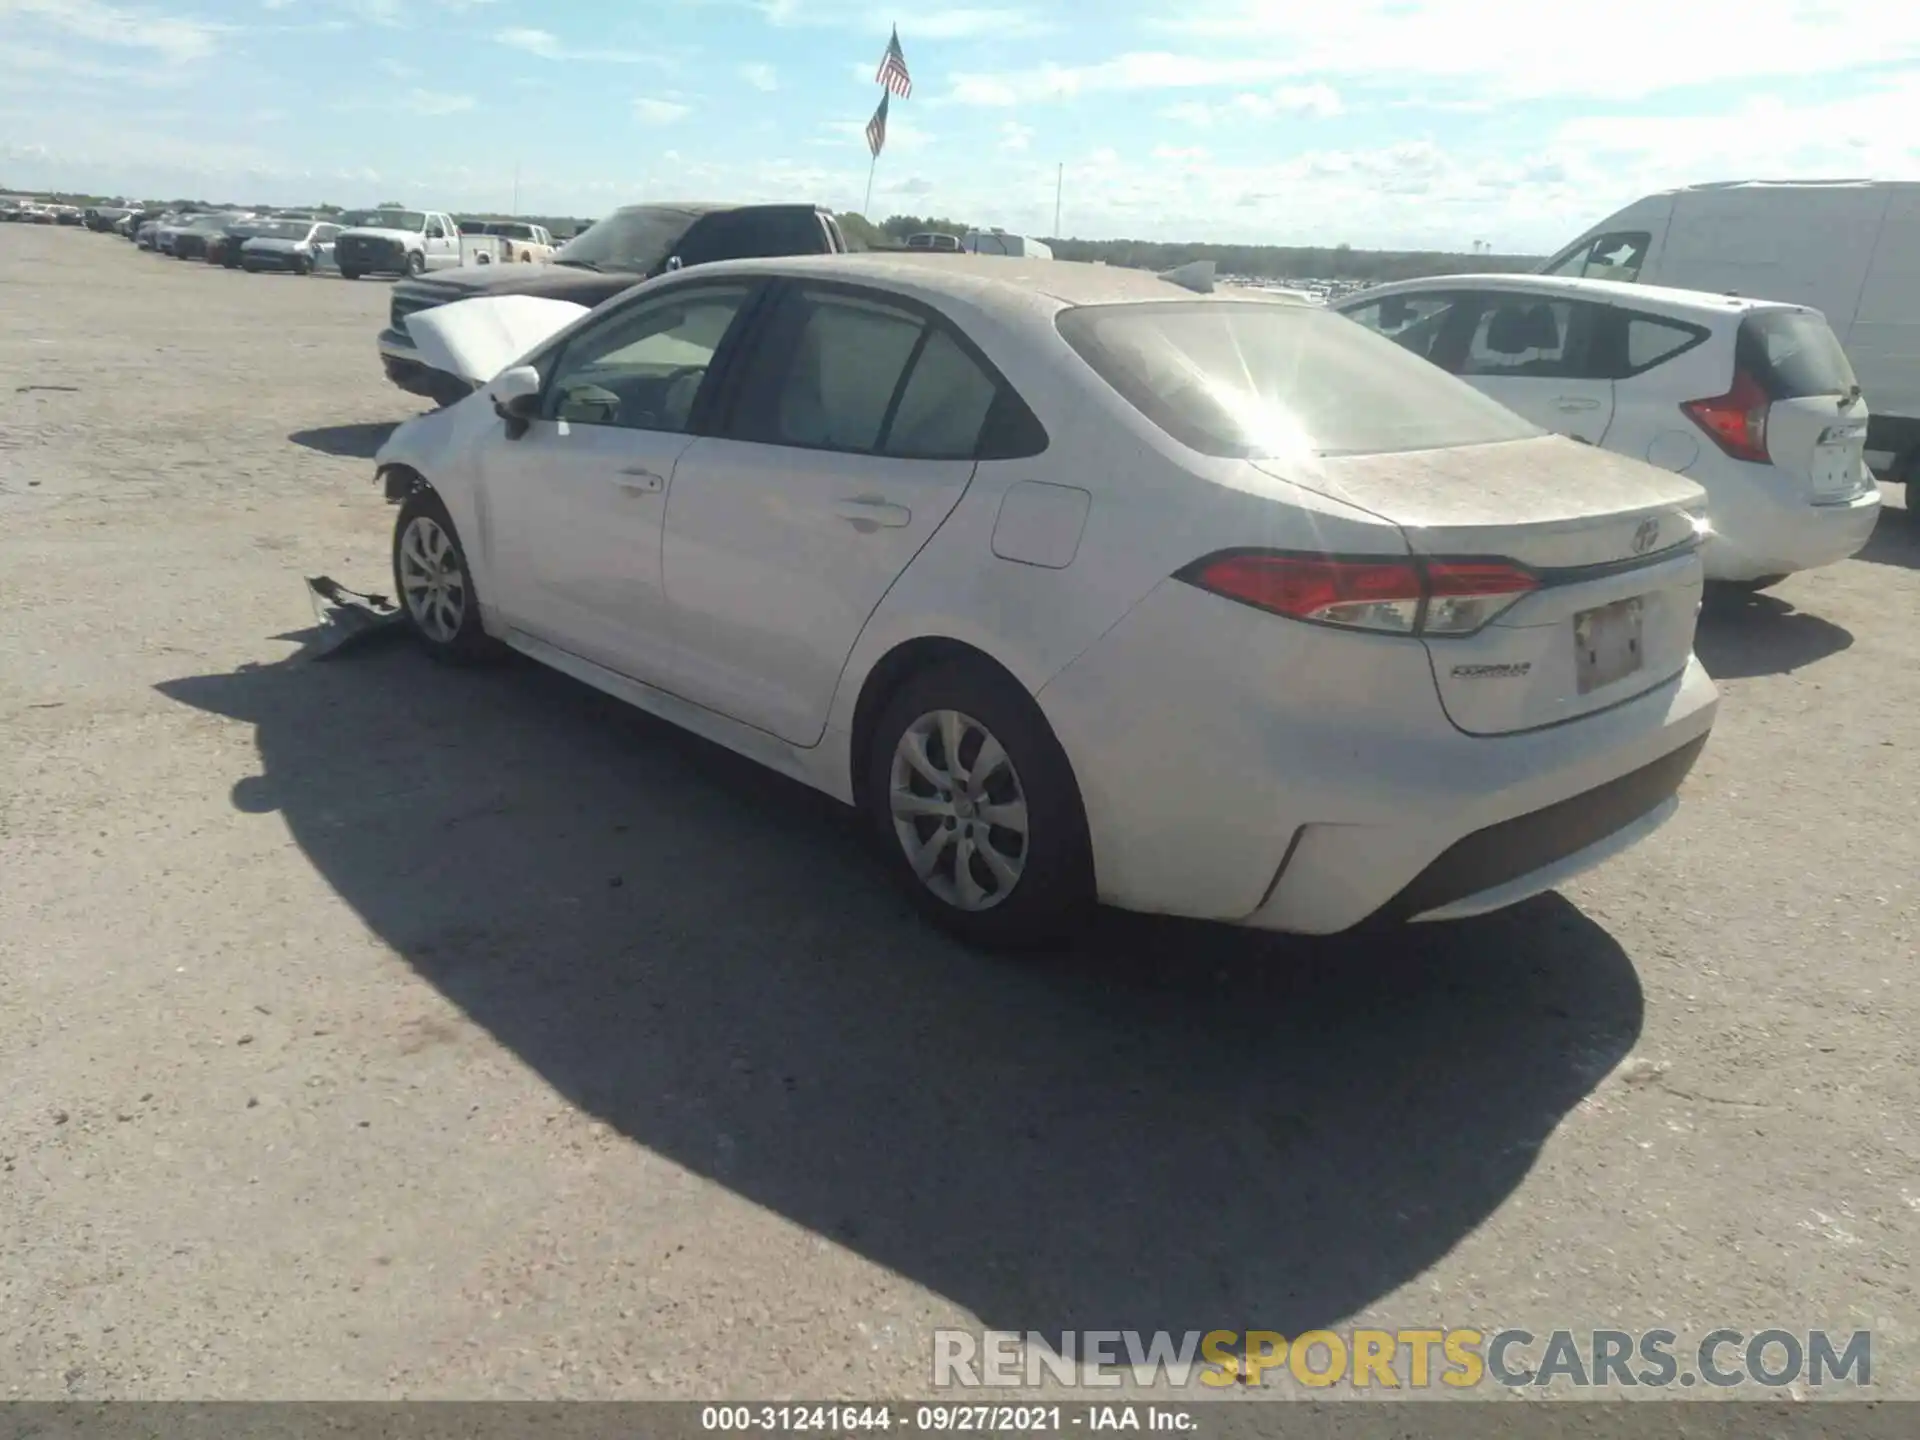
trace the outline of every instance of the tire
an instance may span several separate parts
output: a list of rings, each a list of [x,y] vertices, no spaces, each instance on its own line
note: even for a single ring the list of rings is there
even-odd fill
[[[971,944],[998,949],[1022,949],[1067,940],[1091,913],[1096,889],[1083,805],[1067,758],[1034,702],[1009,677],[982,659],[942,663],[911,675],[883,706],[864,759],[864,803],[870,825],[896,878],[925,917]],[[975,769],[989,742],[997,745],[1005,761],[980,774]],[[946,748],[957,733],[958,775]],[[919,870],[908,852],[911,843],[923,858]],[[925,765],[915,765],[908,757],[916,749]]]
[[[426,268],[424,253],[419,252],[409,252],[406,257],[404,265],[404,272],[409,278],[421,276]]]
[[[342,278],[351,281],[356,281],[360,279],[363,272],[357,269],[346,267],[341,267],[340,272]]]
[[[292,267],[295,274],[301,276],[310,276],[314,269],[314,261],[308,256],[297,256]]]
[[[395,524],[392,559],[395,590],[411,633],[435,660],[455,664],[477,664],[497,656],[498,644],[485,633],[467,561],[451,519],[438,495],[422,489],[403,502]]]
[[[247,273],[252,274],[258,273],[259,267],[253,263],[244,260],[240,262],[240,268]]]

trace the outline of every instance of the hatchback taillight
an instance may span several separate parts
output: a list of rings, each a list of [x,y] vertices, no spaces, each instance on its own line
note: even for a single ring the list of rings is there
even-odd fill
[[[1744,370],[1736,371],[1732,387],[1726,395],[1686,402],[1679,408],[1732,458],[1758,463],[1771,463],[1767,445],[1767,418],[1771,401],[1764,388]]]
[[[1499,559],[1346,558],[1263,551],[1233,551],[1212,555],[1185,568],[1177,577],[1213,593],[1279,615],[1315,623],[1379,633],[1457,637],[1476,632],[1540,585],[1537,576],[1517,564]]]

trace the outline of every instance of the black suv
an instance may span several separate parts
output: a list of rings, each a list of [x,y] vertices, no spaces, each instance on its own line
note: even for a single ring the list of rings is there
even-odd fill
[[[481,296],[526,295],[563,300],[592,307],[651,277],[673,270],[726,259],[846,252],[850,247],[833,215],[818,206],[665,203],[629,206],[613,212],[561,247],[550,263],[470,265],[398,282],[392,288],[390,326],[379,335],[378,346],[387,377],[402,390],[447,404],[471,393],[470,384],[423,364],[406,329],[407,316],[447,303]]]

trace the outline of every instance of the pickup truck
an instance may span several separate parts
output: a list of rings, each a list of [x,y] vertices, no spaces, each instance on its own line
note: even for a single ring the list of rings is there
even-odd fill
[[[678,203],[633,205],[611,213],[558,249],[551,263],[513,263],[468,266],[430,277],[404,279],[392,288],[389,325],[376,341],[387,378],[402,390],[447,405],[472,392],[471,383],[425,365],[405,326],[409,316],[440,305],[481,296],[529,295],[594,306],[649,278],[672,270],[725,259],[845,252],[850,248],[834,216],[816,205]]]
[[[351,280],[378,273],[418,276],[427,272],[458,267],[462,263],[458,228],[449,213],[400,209],[352,210],[339,218],[343,228],[335,240],[335,261],[343,278]]]

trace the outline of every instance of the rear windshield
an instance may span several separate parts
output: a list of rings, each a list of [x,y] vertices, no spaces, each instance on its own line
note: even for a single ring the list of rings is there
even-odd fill
[[[1743,321],[1739,336],[1739,365],[1756,379],[1774,401],[1850,393],[1856,386],[1856,376],[1836,336],[1820,315],[1802,310],[1759,311]]]
[[[1305,452],[1331,456],[1442,448],[1536,437],[1543,431],[1417,355],[1335,313],[1294,303],[1205,301],[1079,307],[1062,311],[1056,323],[1064,338],[1099,375],[1160,429],[1195,451],[1221,457],[1262,458]]]

